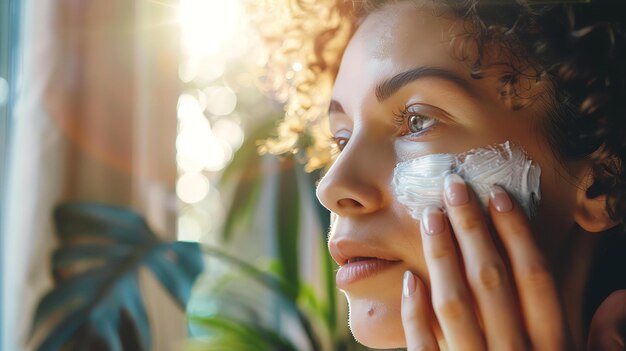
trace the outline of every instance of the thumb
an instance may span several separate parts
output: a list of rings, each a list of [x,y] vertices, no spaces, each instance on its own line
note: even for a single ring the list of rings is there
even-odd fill
[[[406,271],[403,280],[403,293],[401,311],[403,325],[407,347],[407,351],[420,350],[439,350],[438,344],[431,327],[430,309],[426,289],[423,283],[416,275],[409,271]]]
[[[626,349],[625,345],[626,333],[626,290],[620,290],[614,292],[603,301],[593,316],[590,327],[587,349],[597,351],[620,351]]]

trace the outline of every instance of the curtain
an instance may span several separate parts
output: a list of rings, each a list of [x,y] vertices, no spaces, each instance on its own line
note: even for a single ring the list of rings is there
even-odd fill
[[[49,257],[55,245],[51,217],[53,206],[67,200],[94,201],[133,207],[145,216],[152,227],[166,239],[175,240],[177,202],[175,195],[176,166],[175,161],[176,105],[180,87],[178,80],[178,35],[175,12],[168,2],[115,0],[103,1],[59,0],[29,0],[23,2],[22,57],[20,80],[11,133],[12,137],[8,158],[7,191],[5,198],[3,231],[5,235],[3,271],[3,350],[25,350],[27,334],[37,301],[50,286]],[[171,350],[186,337],[183,314],[157,285],[150,274],[142,274],[142,287],[151,321],[155,350]]]

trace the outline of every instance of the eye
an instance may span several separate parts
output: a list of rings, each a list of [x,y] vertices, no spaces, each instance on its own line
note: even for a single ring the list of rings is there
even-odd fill
[[[410,134],[415,135],[423,133],[438,123],[437,119],[426,115],[422,112],[423,108],[416,104],[406,107],[398,113],[394,114],[399,130],[399,135],[406,135]]]
[[[436,121],[432,118],[420,115],[413,114],[408,116],[407,123],[407,128],[410,133],[419,133],[436,123]]]
[[[340,137],[332,137],[332,141],[341,152],[344,149],[347,144],[349,139],[348,138]]]
[[[342,129],[338,131],[331,137],[331,142],[336,146],[339,151],[342,151],[347,145],[349,141],[351,136],[351,132],[345,129]]]

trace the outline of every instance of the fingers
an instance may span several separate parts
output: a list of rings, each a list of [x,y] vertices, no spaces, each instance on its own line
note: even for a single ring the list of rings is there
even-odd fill
[[[505,263],[497,250],[486,222],[482,209],[474,193],[469,189],[460,176],[453,174],[446,178],[445,197],[446,207],[452,228],[461,251],[468,283],[471,289],[481,317],[488,348],[494,350],[524,349],[526,344],[526,338],[519,315],[517,299],[508,275]]]
[[[509,258],[518,293],[521,311],[526,329],[534,348],[542,350],[561,350],[565,344],[564,323],[561,307],[556,287],[547,263],[540,250],[536,244],[530,227],[523,210],[502,188],[496,187],[492,192],[490,201],[489,210],[494,227],[502,242]]]
[[[464,275],[460,268],[460,263],[457,257],[456,247],[446,219],[440,209],[429,207],[424,210],[421,229],[424,255],[430,278],[432,297],[432,305],[450,350],[485,350],[484,340],[475,315],[471,296],[466,286]]]
[[[497,248],[479,202],[474,194],[458,175],[450,175],[446,180],[444,197],[449,219],[437,208],[427,208],[423,213],[421,232],[424,254],[431,282],[432,306],[447,343],[451,350],[461,349],[521,350],[530,348],[540,350],[562,350],[565,344],[565,325],[556,287],[546,261],[536,244],[524,211],[498,186],[491,193],[489,211],[494,228],[504,247],[502,255]],[[478,323],[479,318],[482,323],[482,329]],[[432,333],[429,327],[423,329]],[[420,325],[428,325],[422,320]],[[414,330],[419,323],[414,322]],[[409,311],[402,311],[409,316]]]
[[[409,271],[405,271],[403,285],[403,294],[401,312],[407,347],[407,351],[438,351],[439,349],[437,342],[430,325],[430,306],[425,288],[422,281]]]

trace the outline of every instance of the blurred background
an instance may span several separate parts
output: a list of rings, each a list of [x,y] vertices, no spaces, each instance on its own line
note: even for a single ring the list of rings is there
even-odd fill
[[[239,350],[361,350],[348,335],[344,302],[334,287],[334,265],[325,248],[329,214],[316,201],[313,189],[321,171],[303,165],[298,150],[279,157],[257,152],[265,139],[276,136],[276,127],[285,114],[285,98],[270,93],[264,77],[271,52],[251,22],[255,11],[282,13],[272,1],[216,0],[120,0],[98,1],[68,0],[1,0],[0,5],[0,297],[0,351],[69,349],[136,350],[228,349]],[[163,273],[145,252],[158,246],[133,247],[131,238],[143,230],[119,229],[119,238],[101,228],[113,228],[131,215],[145,221],[155,236],[150,243],[189,242],[202,252],[202,274],[172,258],[172,251],[161,253],[182,270]],[[78,219],[59,215],[55,208],[72,201],[80,201],[83,210],[91,204],[113,206],[115,214],[81,231],[106,232],[96,239],[87,236],[68,242],[64,234]],[[117,272],[106,277],[99,294],[91,295],[87,286],[76,292],[68,285],[87,281],[94,268]],[[290,81],[306,67],[294,60],[280,79]],[[124,264],[107,269],[122,254],[135,260],[131,268]],[[72,314],[76,304],[83,306],[79,318]],[[130,321],[130,336],[124,334],[124,321]],[[99,312],[109,307],[111,322]],[[140,292],[132,292],[135,275]],[[132,304],[124,297],[140,295]],[[113,327],[104,331],[96,326],[109,324]],[[97,262],[88,262],[90,257],[105,257]],[[68,276],[60,268],[73,268]],[[62,253],[72,249],[72,259]],[[175,251],[183,259],[187,251]]]

